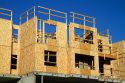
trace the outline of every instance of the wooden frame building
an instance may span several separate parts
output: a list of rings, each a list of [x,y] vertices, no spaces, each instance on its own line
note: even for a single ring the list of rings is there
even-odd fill
[[[96,23],[95,18],[73,12],[70,13],[70,17],[67,17],[67,13],[47,8],[40,6],[35,6],[23,13],[20,17],[20,25],[14,25],[12,21],[12,11],[7,9],[0,8],[0,10],[4,10],[8,13],[0,13],[0,15],[4,15],[8,17],[6,18],[0,18],[0,74],[0,82],[5,83],[3,82],[22,83],[50,83],[53,79],[53,83],[64,82],[72,83],[81,82],[79,83],[86,82],[96,82],[94,83],[101,82],[119,82],[123,81],[125,74],[121,77],[120,71],[118,66],[119,62],[118,56],[120,56],[118,48],[110,42],[110,36],[108,32],[104,34],[97,32]],[[69,18],[72,19],[70,22],[67,21]],[[9,15],[10,19],[8,19]]]

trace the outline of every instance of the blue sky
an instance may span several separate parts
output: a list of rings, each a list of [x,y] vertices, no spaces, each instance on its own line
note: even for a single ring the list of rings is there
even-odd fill
[[[64,12],[68,12],[72,11],[84,14],[95,17],[96,19],[96,26],[98,30],[98,31],[102,31],[108,28],[110,31],[110,33],[113,37],[113,42],[116,42],[121,40],[125,40],[125,0],[0,0],[0,7],[11,9],[12,9],[14,14],[13,15],[13,22],[16,24],[20,23],[19,22],[19,15],[36,4],[37,5],[39,5],[50,8],[57,10],[63,11]],[[35,2],[37,3],[34,3]]]

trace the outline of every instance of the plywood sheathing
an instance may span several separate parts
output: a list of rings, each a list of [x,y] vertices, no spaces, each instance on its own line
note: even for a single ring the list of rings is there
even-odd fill
[[[104,72],[105,76],[111,76],[111,65],[104,64]]]
[[[12,39],[12,22],[9,20],[1,19],[0,17],[0,74],[10,74],[10,68],[11,54]]]
[[[57,60],[58,72],[60,73],[64,73],[64,74],[68,73],[67,70],[67,66],[68,62],[67,64],[68,59],[67,61],[68,55],[67,50],[68,52],[67,47],[67,39],[66,41],[67,37],[67,25],[63,23],[58,22],[57,25],[57,38],[58,50],[57,51],[58,53],[57,58],[58,56]]]
[[[125,65],[124,67],[125,63],[125,57],[124,59],[125,55],[125,41],[119,41],[121,42],[114,43],[113,46],[114,47],[118,49],[118,57],[117,58],[119,59],[113,62],[113,66],[115,70],[117,70],[119,71],[114,73],[117,74],[118,72],[118,74],[121,79],[125,79]]]
[[[42,71],[43,72],[44,71],[45,73],[46,69],[44,65],[44,50],[48,47],[44,44],[36,44],[35,58],[35,70],[38,71]]]
[[[19,74],[23,74],[34,71],[35,67],[35,50],[36,36],[36,32],[37,18],[35,17],[29,20],[25,23],[20,25],[20,53],[19,68]]]

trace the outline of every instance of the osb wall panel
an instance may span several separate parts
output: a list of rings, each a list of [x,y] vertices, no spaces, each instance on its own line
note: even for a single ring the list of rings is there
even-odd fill
[[[58,67],[50,66],[46,66],[46,72],[53,73],[58,73]]]
[[[123,57],[123,53],[125,53],[125,48],[124,50],[125,46],[125,42],[124,41],[120,41],[122,42],[113,43],[113,47],[118,49],[119,58],[122,57]]]
[[[35,54],[35,50],[36,36],[36,22],[37,18],[35,17],[31,19],[27,22],[21,25],[20,26],[20,53],[21,51],[20,56],[19,65],[20,63],[19,67],[20,71],[19,69],[19,74],[23,74],[33,71],[35,67],[35,56],[34,58]]]
[[[58,46],[57,51],[57,61],[58,73],[62,73],[66,74],[67,72],[67,25],[63,23],[59,22],[57,22],[57,30],[56,34],[57,40],[56,39],[57,43],[57,48]]]
[[[111,76],[111,69],[110,71],[111,65],[106,65],[105,63],[104,68],[104,75],[107,76]]]
[[[20,51],[19,47],[19,43],[13,43],[13,47],[12,54],[14,54],[19,55]]]
[[[92,75],[94,75],[98,76],[99,74],[99,60],[98,53],[96,52],[93,53],[94,57],[94,64],[95,69],[94,72],[95,70],[94,74],[92,71]]]
[[[123,41],[123,47],[124,45],[123,49],[123,53],[125,53],[125,41]],[[124,56],[125,56],[125,55],[124,54]]]
[[[67,45],[67,25],[63,23],[59,22],[57,22],[57,31],[56,35],[57,39],[57,43],[59,47],[65,47],[66,49]]]
[[[124,65],[122,66],[118,66],[119,72],[119,74],[116,74],[119,75],[120,78],[125,79],[125,66]]]
[[[118,76],[119,74],[118,67],[117,69],[118,65],[118,64],[117,60],[113,60],[112,62],[111,60],[111,66],[113,69],[113,76]]]
[[[116,60],[113,64],[113,67],[117,70],[119,70],[120,74],[119,72],[118,76],[119,74],[121,79],[125,79],[125,66],[124,68],[125,62],[124,58],[125,56],[125,41],[121,41],[119,42],[113,43],[113,47],[117,48],[118,50],[118,58],[119,58],[117,62]],[[117,74],[117,72],[114,73]],[[117,65],[116,66],[116,64],[117,64]]]
[[[45,72],[46,71],[46,67],[44,65],[44,50],[48,50],[46,49],[47,47],[47,45],[43,44],[36,44],[35,57],[35,69],[36,71],[40,71]]]
[[[34,58],[35,54],[34,56],[35,52],[34,50],[35,46],[32,45],[30,46],[26,49],[25,50],[21,50],[20,57],[20,58],[19,62],[20,60],[19,65],[19,74],[25,74],[34,70],[35,68],[35,56]]]
[[[95,70],[91,70],[91,74],[92,76],[99,76],[99,72],[98,69]],[[96,67],[97,68],[97,67]]]
[[[70,42],[75,41],[75,37],[74,30],[75,25],[72,23],[70,23],[69,28],[70,31],[69,36],[69,40],[71,45],[72,43]]]
[[[75,70],[75,51],[70,48],[70,50],[68,58],[69,62],[68,67],[69,65],[68,69],[70,74],[71,73],[72,74],[73,73],[80,74],[80,70],[79,72],[77,71],[78,72],[73,71]]]
[[[37,33],[36,28],[37,23],[36,25],[37,22],[37,18],[35,17],[31,19],[27,22],[21,25],[20,26],[20,41],[21,49],[23,49],[28,46],[35,43],[36,41],[36,31]]]
[[[73,64],[72,65],[73,60],[74,60],[76,59],[72,59],[71,52],[71,48],[66,49],[68,50],[67,53],[67,74],[70,74],[72,70]],[[75,63],[74,62],[74,64],[75,64]]]
[[[124,41],[120,41],[122,42],[114,43],[113,46],[114,47],[118,49],[118,56],[116,56],[120,59],[118,59],[119,65],[120,66],[125,63],[123,63],[123,60],[125,56],[124,52],[125,54],[124,47],[125,49],[124,45]],[[117,64],[118,64],[118,63],[117,62]],[[115,64],[114,63],[114,65],[115,65]],[[118,68],[119,68],[119,67],[118,66]]]
[[[54,51],[57,50],[58,46],[57,48],[57,40],[55,39],[48,38],[47,41],[47,46],[48,50]]]
[[[11,46],[12,36],[12,22],[8,20],[2,19],[0,19],[0,45],[9,46]]]
[[[18,75],[18,73],[17,69],[15,70],[16,69],[11,69],[11,74]]]
[[[0,19],[0,66],[1,64],[0,69],[0,74],[10,74],[10,68],[11,54],[11,47],[12,43],[11,45],[12,39],[12,22],[8,20],[2,19]]]
[[[10,74],[10,68],[11,54],[11,48],[9,47],[4,46],[0,46],[0,74]]]
[[[90,52],[94,52],[96,50],[92,48],[94,48],[94,45],[93,45],[86,43],[80,43],[80,45],[79,45],[81,53],[82,53],[84,49],[84,54],[90,55],[89,54]],[[88,53],[87,54],[87,52],[88,52]]]
[[[83,50],[92,51],[93,50],[94,51],[93,47],[94,49],[94,45],[93,44],[83,43],[76,41],[72,41],[70,45],[72,46],[72,48],[80,49]]]
[[[85,70],[81,69],[80,72],[80,74],[87,75],[91,75],[91,70],[83,69]]]
[[[69,57],[68,53],[68,49],[59,47],[58,50],[57,60],[58,72],[59,73],[67,74],[68,73],[67,70],[68,72],[67,68],[68,70],[67,65],[68,63],[69,65],[68,60],[68,55]]]
[[[75,53],[87,55],[96,56],[94,55],[95,51],[91,50],[92,51],[88,50],[80,49],[75,48],[71,48],[71,50],[75,52]]]

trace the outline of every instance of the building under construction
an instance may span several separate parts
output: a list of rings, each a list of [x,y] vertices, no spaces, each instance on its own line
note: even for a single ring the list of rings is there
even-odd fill
[[[67,13],[47,8],[40,6],[35,6],[20,15],[20,22],[18,26],[13,23],[12,11],[4,8],[0,8],[0,83],[85,83],[103,83],[105,82],[114,83],[124,82],[125,76],[125,40],[117,43],[112,43],[111,37],[108,30],[102,32],[98,32],[96,26],[95,27],[96,22],[94,17],[92,17],[77,13],[73,12]]]

